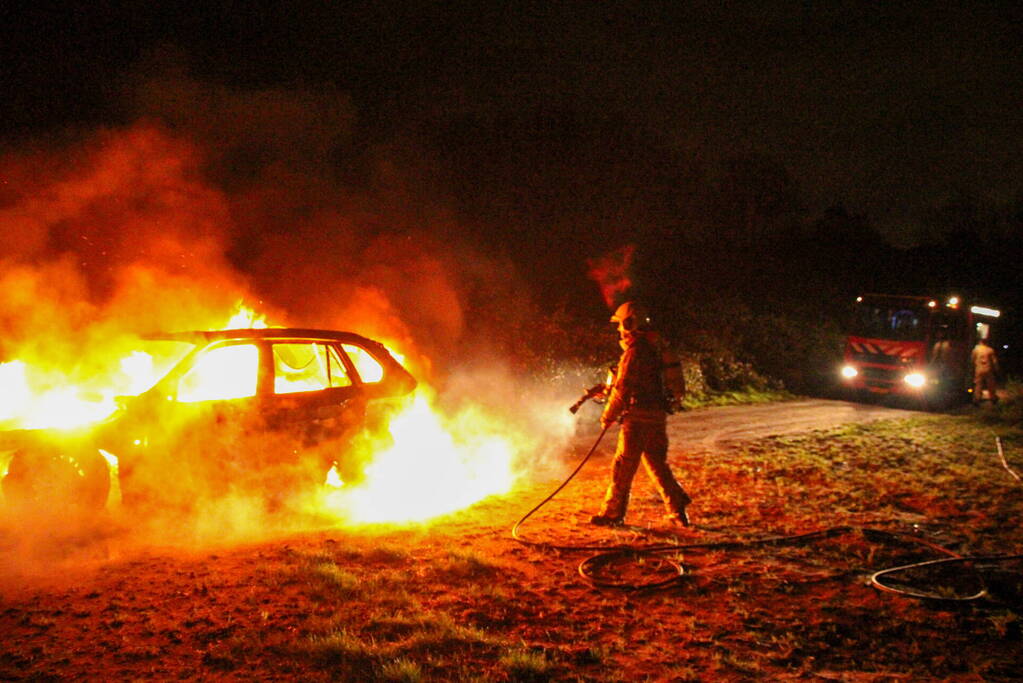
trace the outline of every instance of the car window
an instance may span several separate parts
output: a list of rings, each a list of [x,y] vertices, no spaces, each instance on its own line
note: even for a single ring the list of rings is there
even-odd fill
[[[179,381],[178,392],[178,402],[194,402],[214,400],[227,400],[255,396],[257,389],[259,362],[259,350],[254,344],[236,344],[214,348],[200,355],[193,366]]]
[[[349,386],[351,382],[335,348],[319,343],[297,342],[275,343],[273,347],[274,371],[274,393],[281,394],[321,390],[328,388]]]
[[[384,372],[382,365],[364,348],[351,344],[342,344],[345,351],[349,357],[363,383],[375,383],[382,380]]]
[[[117,388],[117,394],[137,395],[149,389],[195,348],[195,343],[181,340],[145,339],[138,342],[135,351],[120,359],[120,368],[123,381]]]
[[[929,314],[926,308],[907,308],[899,306],[875,305],[864,304],[856,308],[857,318],[852,332],[857,336],[908,341],[923,341],[926,333],[926,319]]]

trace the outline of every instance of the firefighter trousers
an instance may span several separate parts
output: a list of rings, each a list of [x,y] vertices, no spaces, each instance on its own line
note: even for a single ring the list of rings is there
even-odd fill
[[[997,395],[997,381],[994,373],[990,371],[975,372],[974,385],[973,401],[978,404],[983,398],[983,393],[985,389],[989,392],[992,403],[997,403],[999,399]]]
[[[667,513],[673,515],[679,515],[691,500],[675,478],[667,461],[667,440],[665,421],[638,421],[626,417],[620,430],[612,468],[611,480],[604,499],[601,515],[616,519],[623,519],[628,506],[631,486],[641,458],[650,478],[661,497]]]

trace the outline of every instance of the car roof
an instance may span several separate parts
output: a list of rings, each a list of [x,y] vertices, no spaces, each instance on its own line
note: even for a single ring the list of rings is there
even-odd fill
[[[265,339],[270,340],[311,340],[349,342],[374,345],[379,343],[356,333],[343,331],[300,328],[250,328],[246,329],[214,330],[201,330],[170,332],[161,332],[143,335],[142,338],[147,340],[191,342],[197,344],[204,344],[216,341],[231,340]]]

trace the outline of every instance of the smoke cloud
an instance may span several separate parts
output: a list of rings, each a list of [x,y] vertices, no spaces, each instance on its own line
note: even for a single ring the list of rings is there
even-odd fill
[[[622,247],[603,256],[588,260],[589,277],[597,283],[600,288],[601,294],[609,309],[613,309],[625,300],[625,296],[632,287],[630,272],[635,252],[635,245],[630,244]]]
[[[360,139],[358,115],[343,92],[304,88],[242,91],[195,81],[173,67],[157,75],[126,79],[125,124],[68,136],[0,154],[0,220],[6,240],[0,256],[0,363],[23,358],[52,367],[66,382],[84,381],[140,332],[217,327],[241,300],[276,324],[352,330],[381,339],[403,352],[412,372],[438,389],[441,403],[456,408],[471,399],[491,410],[508,412],[508,428],[529,436],[530,448],[552,448],[572,435],[569,420],[551,418],[547,408],[563,411],[576,387],[527,386],[495,349],[502,334],[480,308],[501,311],[507,329],[522,329],[531,306],[528,290],[508,261],[473,246],[472,226],[461,224],[432,173],[431,163],[408,144]],[[232,495],[221,505],[204,509],[188,538],[247,538],[271,528],[291,528],[292,522],[273,524],[249,497]],[[168,529],[181,530],[180,520],[165,520]],[[158,529],[148,528],[151,540],[160,536]]]

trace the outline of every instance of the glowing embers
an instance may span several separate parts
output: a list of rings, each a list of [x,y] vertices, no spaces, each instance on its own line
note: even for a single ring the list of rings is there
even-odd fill
[[[391,418],[388,429],[392,444],[382,446],[365,467],[363,479],[354,484],[343,482],[335,469],[330,472],[327,483],[331,490],[324,500],[328,510],[349,521],[367,523],[423,521],[467,507],[489,496],[509,492],[514,480],[513,461],[515,447],[504,428],[477,409],[467,409],[450,419],[439,414],[422,390],[405,410]]]

